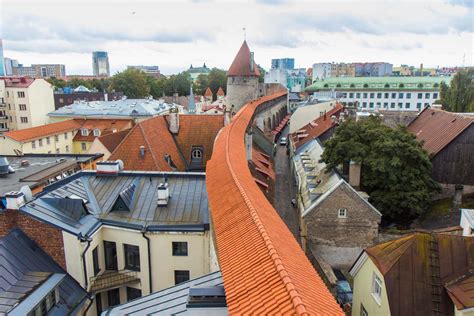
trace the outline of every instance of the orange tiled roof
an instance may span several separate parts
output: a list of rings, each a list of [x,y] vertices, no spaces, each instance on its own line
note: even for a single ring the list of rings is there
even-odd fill
[[[26,77],[3,77],[5,78],[1,78],[5,81],[5,87],[14,88],[26,88],[30,86],[35,80],[34,78]]]
[[[88,136],[84,136],[80,133],[76,134],[73,140],[75,141],[92,142],[98,136],[94,136],[93,131],[96,127],[101,131],[101,135],[106,135],[113,132],[114,130],[119,131],[131,128],[133,125],[133,120],[129,119],[75,119],[81,126],[81,128],[88,128],[89,132]]]
[[[245,151],[244,134],[253,117],[256,108],[264,102],[287,95],[285,91],[258,99],[244,106],[233,119],[232,123],[222,129],[216,141],[212,158],[209,162],[206,175],[206,183],[215,235],[219,262],[223,277],[229,314],[248,314],[261,315],[265,314],[320,315],[344,315],[340,308],[292,235],[273,207],[258,187],[249,169]]]
[[[250,70],[250,50],[248,46],[246,41],[244,41],[229,69],[226,76],[260,76],[260,72],[256,63],[254,61],[253,71]]]
[[[19,142],[23,142],[57,134],[77,129],[82,126],[74,120],[72,119],[65,121],[54,123],[44,125],[20,130],[12,131],[2,134],[14,140]]]
[[[208,97],[212,97],[212,92],[210,88],[208,86],[204,94],[204,96]]]
[[[219,96],[225,96],[225,94],[222,88],[223,87],[219,87],[219,88],[216,95]]]
[[[410,132],[416,136],[418,140],[423,141],[423,148],[433,155],[435,155],[452,141],[474,122],[474,117],[468,117],[461,114],[428,108],[425,108],[417,117],[414,121],[411,122],[407,128],[409,132]]]
[[[334,108],[329,111],[323,116],[319,117],[306,125],[299,130],[291,134],[292,141],[295,145],[296,149],[300,148],[302,146],[313,139],[317,138],[336,125],[331,118],[332,115],[339,117],[341,112],[343,111],[343,106],[338,103]]]
[[[117,133],[111,133],[98,137],[98,139],[107,149],[111,154],[115,149],[122,141],[130,131],[132,129],[126,129],[126,130],[115,132]]]

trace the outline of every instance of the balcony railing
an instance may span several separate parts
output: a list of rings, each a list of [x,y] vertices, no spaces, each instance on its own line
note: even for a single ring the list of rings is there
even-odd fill
[[[96,276],[90,278],[90,292],[98,292],[114,288],[131,283],[139,281],[138,275],[136,271],[126,270],[120,270],[118,271],[107,271],[103,273]]]

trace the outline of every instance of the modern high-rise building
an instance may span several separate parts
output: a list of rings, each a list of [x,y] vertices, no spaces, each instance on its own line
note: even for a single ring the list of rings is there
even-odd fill
[[[278,59],[272,59],[272,63],[271,68],[274,69],[285,69],[290,70],[294,69],[294,58],[280,58]]]
[[[66,77],[65,65],[61,64],[33,64],[30,66],[24,66],[16,62],[16,64],[11,66],[12,71],[12,75],[17,76],[26,76],[34,78],[62,77]]]
[[[5,76],[4,57],[3,56],[3,46],[2,39],[0,39],[0,76]]]
[[[4,61],[5,76],[12,76],[13,74],[13,68],[19,66],[18,60],[7,58],[5,56]]]
[[[110,76],[110,71],[109,64],[108,53],[103,51],[97,51],[92,53],[92,57],[93,73],[94,76]]]

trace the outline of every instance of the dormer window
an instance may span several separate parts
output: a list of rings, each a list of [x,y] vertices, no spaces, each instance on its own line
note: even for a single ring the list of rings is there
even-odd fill
[[[202,160],[203,154],[203,152],[201,148],[195,148],[192,150],[192,154],[191,156],[192,160]]]
[[[89,133],[88,129],[84,128],[82,128],[81,131],[81,135],[84,136],[88,136],[89,134]]]
[[[96,128],[93,130],[93,135],[96,137],[100,136],[101,132],[100,129]]]

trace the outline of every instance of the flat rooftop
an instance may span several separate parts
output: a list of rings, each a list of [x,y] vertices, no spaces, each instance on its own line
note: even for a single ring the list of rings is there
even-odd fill
[[[203,231],[209,229],[209,218],[208,201],[204,173],[192,173],[178,172],[174,173],[122,171],[117,176],[110,176],[98,174],[94,171],[82,171],[67,178],[57,182],[47,187],[31,201],[20,209],[24,212],[76,235],[88,235],[103,225],[122,227],[139,230],[156,231]],[[166,206],[158,205],[158,186],[163,183],[168,183],[170,197]]]
[[[84,163],[96,157],[95,155],[52,155],[47,154],[43,155],[32,155],[26,154],[22,156],[6,156],[6,157],[10,165],[16,172],[4,176],[0,176],[0,196],[2,196],[6,193],[12,191],[19,191],[21,187],[27,185],[33,187],[38,183],[53,176],[55,177],[60,174],[69,170],[79,163]],[[22,162],[28,162],[26,163],[22,164]]]

